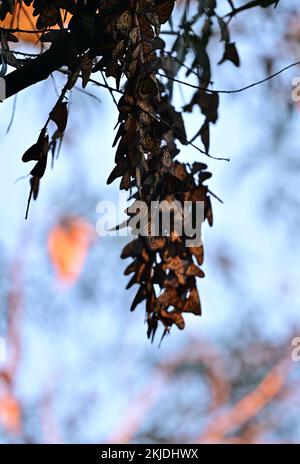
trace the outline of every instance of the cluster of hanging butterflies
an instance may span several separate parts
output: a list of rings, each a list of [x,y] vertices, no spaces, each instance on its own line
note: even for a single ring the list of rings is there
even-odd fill
[[[115,165],[107,183],[120,179],[120,189],[126,190],[133,201],[141,200],[148,206],[154,201],[170,203],[175,200],[180,206],[187,202],[204,202],[204,218],[212,225],[212,210],[209,190],[205,183],[211,175],[204,163],[196,162],[191,165],[176,160],[181,147],[191,145],[201,153],[209,156],[211,126],[218,120],[219,94],[210,89],[211,77],[211,65],[207,47],[218,29],[221,47],[220,64],[227,60],[239,67],[240,61],[235,44],[230,38],[229,23],[216,14],[217,2],[209,0],[199,1],[191,14],[190,4],[188,0],[179,5],[177,18],[178,24],[175,29],[172,20],[175,0],[25,0],[17,2],[6,0],[0,4],[0,20],[11,14],[18,18],[17,9],[29,8],[36,24],[35,29],[41,42],[53,45],[63,37],[69,36],[70,53],[66,53],[65,72],[68,76],[68,80],[37,140],[23,155],[23,162],[36,162],[30,172],[30,191],[27,214],[31,198],[36,200],[50,153],[54,159],[66,128],[68,116],[67,95],[79,79],[84,89],[89,84],[92,75],[103,77],[103,85],[113,96],[118,112],[117,131],[113,146],[116,146]],[[140,302],[145,302],[149,337],[153,338],[160,321],[165,335],[174,324],[181,330],[184,326],[183,313],[202,314],[196,279],[204,275],[200,267],[203,261],[203,245],[188,247],[186,234],[178,235],[173,227],[168,236],[151,233],[151,215],[147,215],[147,234],[141,234],[123,249],[122,258],[131,257],[133,260],[126,269],[125,274],[133,274],[128,286],[138,284],[138,290],[131,307],[132,311]],[[189,102],[179,112],[172,104],[173,89],[180,73],[184,72],[187,85],[191,75],[198,83]],[[199,118],[200,127],[192,139],[188,141],[183,116],[185,112],[194,112],[195,106],[199,107],[203,117]],[[17,41],[16,36],[3,28],[1,36],[10,64],[15,61],[15,67],[23,66],[10,50],[9,43]],[[168,47],[161,36],[161,27],[168,22],[170,31]],[[106,79],[112,77],[115,81],[115,91],[122,95],[118,99]],[[51,120],[57,125],[55,132],[50,137],[48,125]],[[193,144],[196,139],[202,142],[203,149]]]

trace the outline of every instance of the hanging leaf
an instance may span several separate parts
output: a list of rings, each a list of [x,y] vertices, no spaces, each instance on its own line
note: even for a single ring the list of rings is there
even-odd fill
[[[81,66],[80,64],[82,75],[82,86],[84,89],[87,85],[89,81],[90,77],[93,67],[93,60],[89,57],[86,54],[81,61]]]
[[[218,64],[221,64],[226,61],[231,61],[235,66],[239,67],[240,65],[240,60],[236,47],[235,43],[225,43],[225,49],[224,54],[222,58],[219,62]]]
[[[133,311],[136,307],[139,304],[145,299],[147,294],[146,291],[146,287],[142,285],[141,285],[132,303],[130,310]]]

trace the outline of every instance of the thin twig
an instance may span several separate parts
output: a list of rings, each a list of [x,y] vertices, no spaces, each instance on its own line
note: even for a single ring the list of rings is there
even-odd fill
[[[33,187],[31,184],[29,196],[28,198],[26,211],[25,216],[25,220],[29,219],[28,218],[30,205],[33,193]]]
[[[8,134],[12,126],[14,120],[16,108],[17,100],[17,95],[19,94],[16,94],[14,98],[12,112],[10,121],[6,131],[6,135]]]
[[[105,86],[109,91],[113,100],[113,101],[117,108],[118,106],[118,104],[114,96],[113,91],[108,84],[107,80],[106,79],[105,75],[102,70],[101,73]]]

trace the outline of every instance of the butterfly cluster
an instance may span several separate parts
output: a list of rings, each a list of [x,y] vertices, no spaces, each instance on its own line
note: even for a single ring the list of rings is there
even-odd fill
[[[30,172],[30,193],[28,203],[27,216],[31,199],[36,200],[50,153],[53,163],[67,125],[68,115],[68,94],[79,80],[84,90],[90,81],[110,92],[118,112],[115,141],[115,165],[106,183],[120,179],[120,189],[127,191],[131,202],[141,201],[149,207],[154,201],[183,206],[185,202],[203,204],[203,219],[194,225],[200,230],[204,219],[212,226],[211,192],[206,184],[211,175],[203,161],[190,164],[178,161],[178,153],[187,146],[191,146],[203,155],[210,158],[210,128],[218,120],[219,92],[211,88],[211,64],[208,48],[215,36],[219,34],[221,50],[219,64],[230,61],[235,67],[240,65],[239,55],[229,29],[231,18],[247,7],[273,5],[279,2],[250,2],[242,8],[236,9],[232,1],[227,4],[232,7],[228,14],[222,17],[217,14],[218,1],[214,0],[200,0],[193,3],[189,0],[179,2],[176,27],[173,23],[175,0],[3,0],[0,4],[0,21],[11,15],[11,27],[1,27],[2,60],[16,69],[4,77],[8,97],[56,72],[66,74],[66,83],[37,140],[24,154],[22,159],[25,163],[34,161],[35,165]],[[163,326],[164,336],[174,324],[180,329],[184,328],[184,313],[202,314],[196,278],[205,276],[201,267],[204,255],[202,242],[192,247],[186,244],[190,238],[186,233],[178,234],[174,225],[166,236],[162,230],[154,234],[151,227],[152,218],[148,208],[145,230],[123,249],[122,258],[133,258],[125,271],[126,275],[133,274],[127,286],[138,285],[138,289],[131,307],[132,311],[140,303],[145,302],[149,338],[153,339],[159,323]],[[18,19],[22,11],[31,17],[34,29],[28,32],[34,33],[43,47],[39,57],[20,57],[9,45],[19,40]],[[189,102],[179,111],[174,107],[172,99],[174,84],[193,86],[194,92]],[[188,140],[183,114],[194,111],[197,105],[201,111],[200,126],[193,138]],[[53,120],[57,129],[50,136],[49,124]],[[168,46],[163,39],[162,31],[169,35]],[[113,78],[115,87],[108,85],[108,78]],[[197,139],[202,143],[203,149],[194,144]],[[191,76],[197,85],[188,83]],[[128,213],[131,220],[134,215],[129,208]],[[179,74],[184,76],[185,81],[178,79]],[[96,76],[101,76],[102,82],[97,81]],[[180,220],[184,223],[184,214]]]

